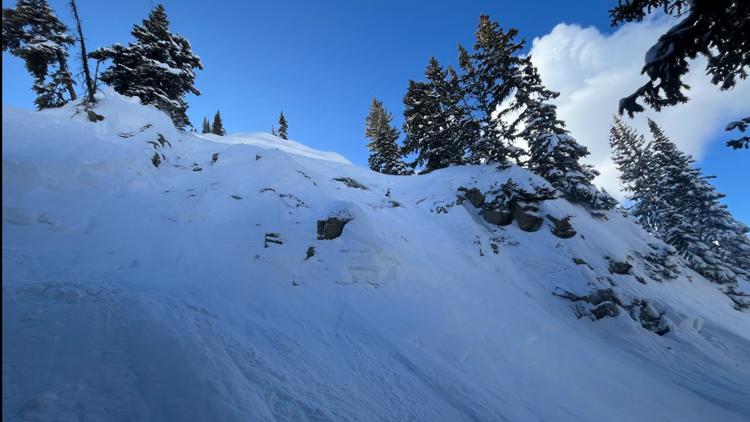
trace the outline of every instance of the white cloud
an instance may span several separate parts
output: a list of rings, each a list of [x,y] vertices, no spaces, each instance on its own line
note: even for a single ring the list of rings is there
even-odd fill
[[[663,17],[620,27],[614,33],[607,35],[592,27],[584,28],[577,25],[559,24],[547,35],[534,39],[531,52],[533,61],[538,68],[545,84],[561,94],[557,102],[559,114],[578,141],[588,147],[591,153],[589,160],[602,174],[596,182],[620,198],[617,172],[610,159],[608,132],[612,116],[617,110],[619,99],[631,93],[648,79],[639,73],[644,63],[644,53],[675,22],[671,19]],[[750,110],[750,81],[740,82],[732,91],[722,92],[710,82],[705,73],[705,61],[698,58],[684,80],[691,88],[688,92],[691,101],[656,113],[649,109],[632,120],[625,119],[643,133],[647,133],[646,117],[649,116],[662,126],[667,134],[682,150],[700,160],[709,142],[716,141],[716,135],[730,120],[746,115]]]

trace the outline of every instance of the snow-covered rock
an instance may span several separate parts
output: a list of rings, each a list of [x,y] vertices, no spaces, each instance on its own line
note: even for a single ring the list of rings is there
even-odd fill
[[[750,417],[750,314],[734,310],[731,297],[666,254],[669,250],[614,210],[596,219],[585,209],[558,198],[540,202],[537,214],[569,217],[575,224],[575,236],[564,239],[554,236],[552,222],[542,219],[546,229],[525,233],[516,222],[503,227],[485,222],[476,207],[456,206],[459,188],[492,192],[511,179],[524,189],[546,182],[516,166],[502,171],[490,166],[452,167],[421,176],[386,176],[353,165],[338,154],[322,152],[263,133],[220,137],[176,131],[164,113],[111,93],[96,106],[104,121],[92,123],[72,106],[40,112],[3,108],[3,415],[8,420],[219,420],[628,421],[747,421]],[[577,318],[580,300],[605,289],[611,292],[597,318]],[[318,239],[317,221],[346,214],[347,225],[335,239]],[[607,256],[633,265],[628,274],[610,273]],[[660,250],[659,268],[646,257]],[[670,277],[651,278],[658,270]]]

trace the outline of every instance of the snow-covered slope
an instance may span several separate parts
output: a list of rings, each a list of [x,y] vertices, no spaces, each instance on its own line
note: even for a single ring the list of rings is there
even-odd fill
[[[549,221],[537,232],[522,232],[515,222],[503,228],[486,223],[467,201],[457,201],[459,187],[488,191],[511,178],[524,187],[545,182],[516,167],[502,172],[488,165],[451,168],[420,176],[385,176],[353,165],[337,154],[320,152],[264,133],[221,137],[177,132],[163,113],[129,99],[109,94],[96,109],[106,119],[92,124],[72,107],[41,112],[3,108],[3,414],[5,420],[206,420],[635,421],[741,421],[750,419],[750,314],[733,310],[731,300],[714,285],[683,267],[675,280],[652,280],[643,259],[658,243],[616,211],[594,219],[587,210],[560,199],[542,202],[541,215],[569,216],[577,235],[565,240],[551,234]],[[658,336],[622,308],[618,315],[595,320],[581,304],[552,293],[584,295],[608,287],[624,304],[642,300],[670,332]],[[350,217],[339,238],[318,240],[316,223],[330,216]],[[613,274],[607,269],[614,260],[633,264],[631,274]],[[160,167],[152,165],[155,150],[159,155]]]

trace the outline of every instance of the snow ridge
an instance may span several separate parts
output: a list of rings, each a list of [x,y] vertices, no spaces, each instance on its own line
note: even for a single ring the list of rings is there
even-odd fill
[[[485,420],[740,421],[750,419],[750,316],[732,308],[732,302],[719,288],[677,262],[674,279],[656,276],[648,257],[663,252],[663,245],[615,210],[598,217],[560,198],[540,203],[538,214],[546,219],[538,232],[525,232],[514,222],[504,227],[488,224],[459,188],[491,192],[512,178],[522,189],[547,183],[517,166],[502,171],[490,166],[452,167],[421,176],[386,176],[352,165],[345,158],[266,134],[200,135],[175,130],[168,116],[133,99],[109,93],[96,106],[104,121],[92,124],[71,105],[41,112],[3,108],[3,412],[11,420]],[[317,238],[316,223],[329,217],[347,220],[339,237],[331,240]],[[568,218],[577,235],[565,239],[555,236],[549,217]],[[615,316],[593,317],[595,296],[619,310]],[[646,328],[648,320],[669,331],[660,335]],[[154,152],[162,157],[158,168],[151,162]],[[160,133],[169,144],[155,143]]]

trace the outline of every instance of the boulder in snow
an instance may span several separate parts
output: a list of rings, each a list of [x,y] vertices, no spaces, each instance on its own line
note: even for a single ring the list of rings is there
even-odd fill
[[[496,209],[486,204],[485,205],[480,212],[480,214],[484,220],[491,224],[502,226],[509,225],[512,221],[512,214],[510,209],[506,207]]]
[[[622,274],[620,275],[630,274],[632,268],[631,264],[625,261],[620,261],[610,260],[608,268],[611,273],[616,274]]]
[[[608,316],[611,317],[617,316],[619,313],[619,309],[616,303],[609,301],[605,301],[596,306],[591,312],[591,315],[597,320],[601,319]]]
[[[553,225],[552,232],[557,237],[565,239],[570,238],[576,235],[576,231],[575,231],[570,223],[570,216],[562,217],[564,218],[559,219],[551,215],[547,215],[547,217]]]
[[[485,196],[479,189],[475,188],[467,189],[462,187],[457,190],[463,193],[463,197],[471,203],[475,208],[479,208],[483,206],[485,202]]]
[[[368,190],[368,188],[364,185],[351,178],[347,177],[337,177],[332,180],[337,181],[343,183],[347,186],[351,188],[361,189],[364,190]]]
[[[344,226],[350,221],[349,219],[336,217],[330,217],[325,220],[318,220],[317,225],[317,229],[318,239],[323,240],[331,240],[337,238],[342,234]]]
[[[510,209],[513,217],[517,222],[518,225],[521,230],[529,232],[535,232],[543,225],[543,219],[538,215],[539,207],[534,203],[522,201],[512,201]]]

